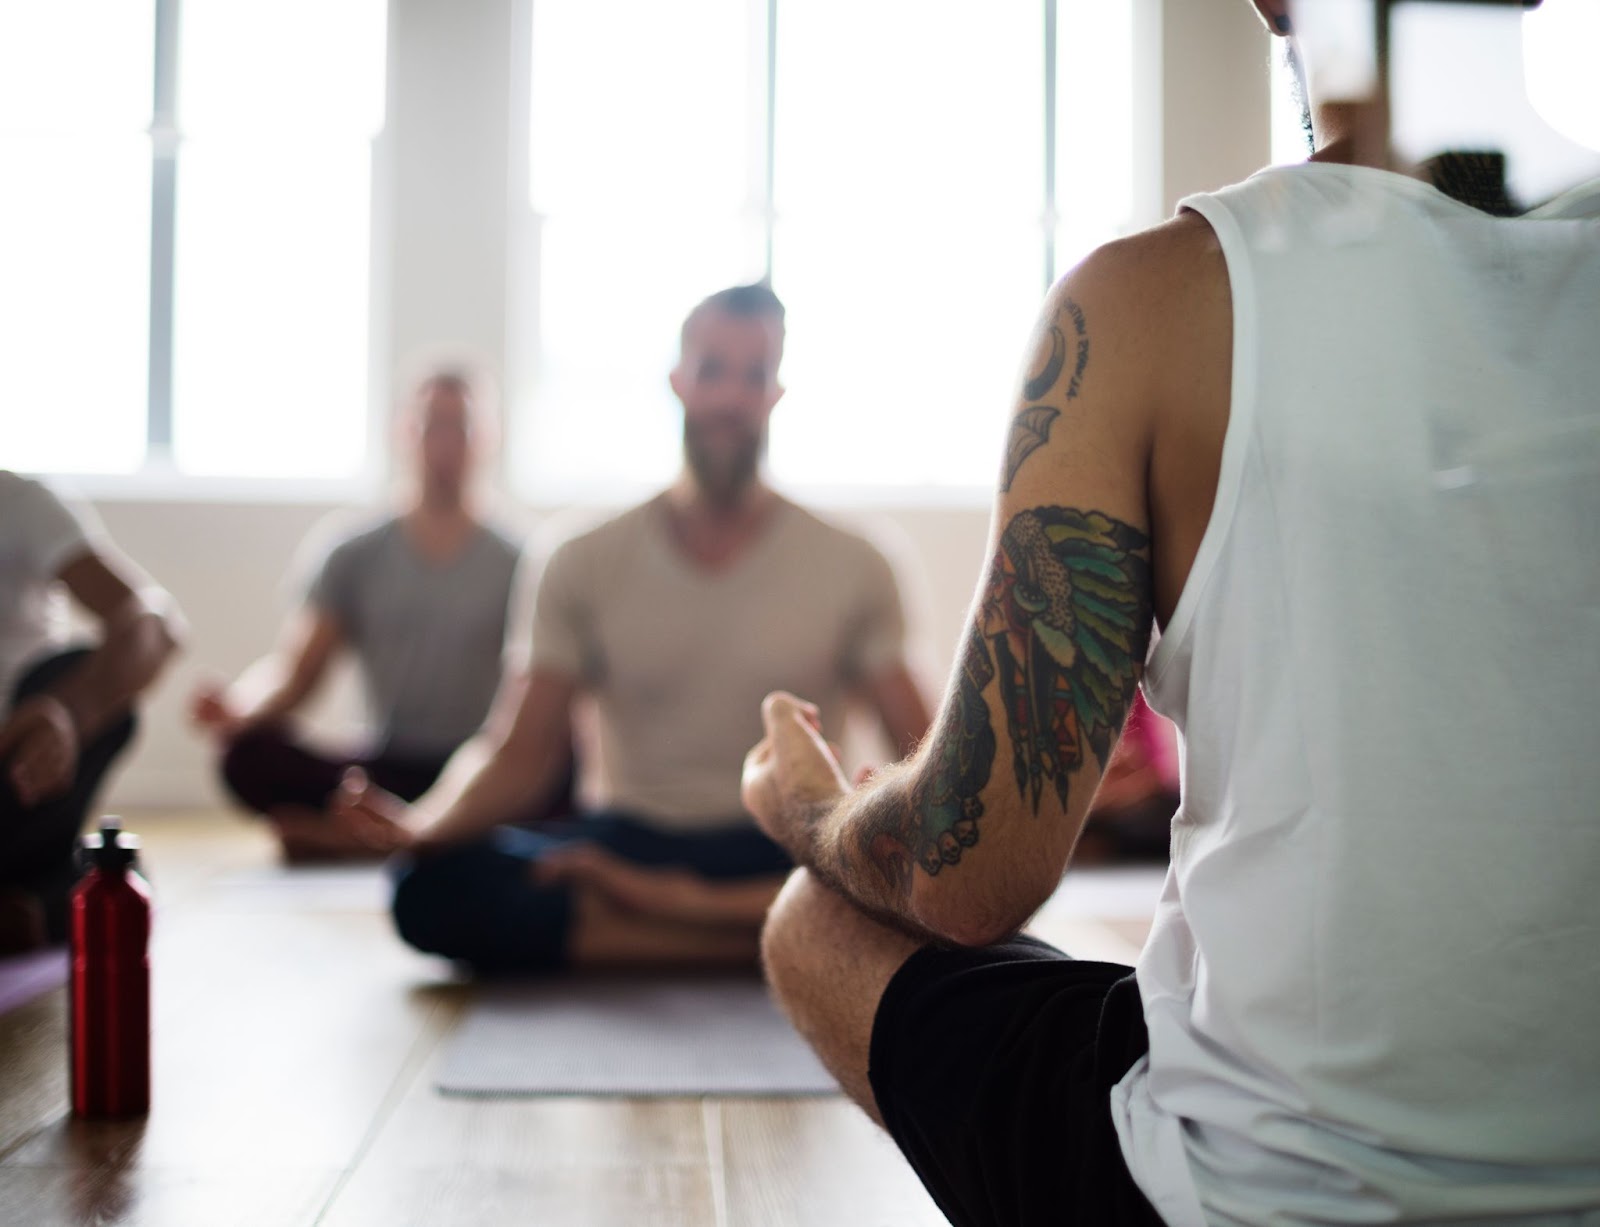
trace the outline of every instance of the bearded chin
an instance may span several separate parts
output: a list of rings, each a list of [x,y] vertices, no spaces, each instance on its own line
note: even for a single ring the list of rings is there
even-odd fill
[[[766,448],[765,436],[754,437],[745,442],[735,451],[717,455],[702,447],[691,433],[685,432],[684,449],[687,464],[702,492],[715,505],[726,507],[736,504],[756,480]]]

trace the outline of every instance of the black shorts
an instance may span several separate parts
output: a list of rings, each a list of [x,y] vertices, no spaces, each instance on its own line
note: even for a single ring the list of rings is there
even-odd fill
[[[885,990],[875,1018],[869,1061],[870,1082],[886,1127],[945,1215],[958,1227],[1025,1227],[1029,1224],[1160,1227],[1161,1220],[1136,1187],[1124,1164],[1110,1114],[1110,1090],[1149,1048],[1140,996],[1129,966],[1074,960],[1036,938],[1018,937],[998,946],[976,949],[925,948],[908,959]]]

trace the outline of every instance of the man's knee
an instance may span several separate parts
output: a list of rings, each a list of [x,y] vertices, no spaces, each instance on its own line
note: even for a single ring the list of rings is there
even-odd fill
[[[277,774],[281,756],[281,735],[274,730],[265,728],[249,730],[232,739],[222,754],[219,766],[221,777],[227,788],[240,803],[251,809],[262,811],[269,808],[270,790],[267,783]]]
[[[450,920],[452,913],[461,907],[462,884],[459,873],[452,872],[449,852],[438,856],[410,862],[399,873],[395,881],[391,907],[392,919],[397,933],[404,942],[420,952],[455,957],[456,953]]]
[[[491,843],[477,843],[444,850],[410,863],[398,875],[390,908],[397,935],[416,950],[465,963],[481,973],[546,972],[564,965],[571,918],[570,893],[563,888],[541,887],[529,880],[529,862],[498,851]]]
[[[843,904],[806,869],[800,868],[791,874],[769,911],[761,934],[761,957],[770,985],[781,1000],[786,994],[786,988],[813,972],[816,959],[816,930],[821,922],[818,913],[829,906],[830,901]]]
[[[869,915],[803,868],[792,873],[769,913],[762,935],[762,958],[770,986],[786,1008],[803,1009],[807,999],[835,1000],[841,995],[870,995],[873,1001],[894,971],[921,944]]]

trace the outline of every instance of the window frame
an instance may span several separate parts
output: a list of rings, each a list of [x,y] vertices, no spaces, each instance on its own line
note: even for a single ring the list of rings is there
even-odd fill
[[[185,472],[174,460],[174,371],[176,303],[178,180],[185,138],[178,113],[183,0],[153,0],[154,54],[151,66],[152,104],[149,125],[151,172],[148,356],[144,406],[143,457],[137,468],[118,473],[53,470],[47,475],[64,479],[86,497],[136,501],[305,503],[366,500],[385,485],[391,474],[386,450],[376,446],[385,428],[382,407],[388,389],[380,356],[381,330],[375,326],[374,308],[389,274],[380,238],[386,233],[388,209],[374,189],[369,207],[369,247],[366,405],[363,414],[366,442],[360,467],[348,477],[243,477]],[[372,181],[375,189],[386,180],[388,123],[372,139]],[[390,53],[385,45],[385,72]]]

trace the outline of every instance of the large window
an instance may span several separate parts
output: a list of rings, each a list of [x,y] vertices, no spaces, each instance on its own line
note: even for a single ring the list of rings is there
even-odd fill
[[[801,485],[992,486],[1017,366],[1046,285],[1090,249],[1133,225],[1131,0],[1066,0],[978,6],[962,0],[689,0],[598,5],[582,0],[536,0],[531,35],[529,198],[537,245],[538,309],[515,357],[532,366],[511,444],[519,485],[535,497],[563,498],[608,485],[664,481],[678,462],[678,416],[666,384],[682,315],[699,297],[726,284],[769,276],[790,309],[784,380],[790,392],[773,420],[772,464],[780,479]]]
[[[8,390],[0,461],[13,468],[86,473],[148,470],[228,477],[345,478],[365,466],[368,420],[371,143],[383,120],[385,0],[251,0],[0,0],[0,155],[15,172],[0,199],[0,380]]]
[[[126,471],[139,465],[144,453],[144,403],[148,378],[151,204],[150,116],[155,6],[147,0],[110,0],[77,4],[6,0],[0,6],[0,164],[7,170],[0,200],[0,460],[7,467],[44,470]]]

